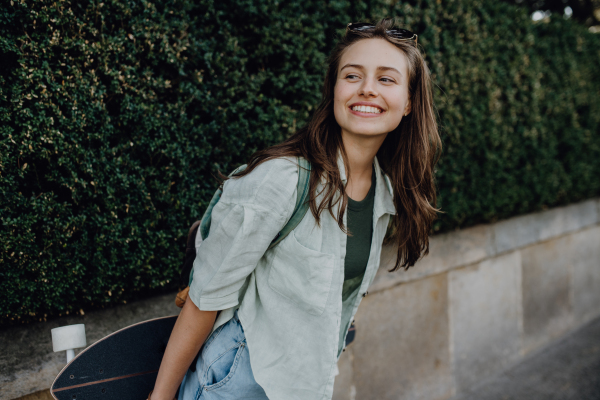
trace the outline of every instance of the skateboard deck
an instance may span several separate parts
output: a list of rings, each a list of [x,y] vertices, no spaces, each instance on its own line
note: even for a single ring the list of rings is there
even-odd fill
[[[111,400],[116,399],[139,400],[146,400],[148,395],[153,388],[157,376],[158,370],[177,316],[171,316],[141,322],[122,329],[111,334],[91,345],[82,351],[66,365],[54,380],[50,391],[54,399],[61,400]]]

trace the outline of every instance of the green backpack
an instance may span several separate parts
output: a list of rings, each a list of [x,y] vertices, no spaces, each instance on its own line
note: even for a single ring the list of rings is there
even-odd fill
[[[191,273],[199,244],[197,241],[198,229],[202,242],[208,237],[210,229],[212,211],[214,207],[220,199],[222,194],[222,190],[220,187],[214,194],[201,220],[194,223],[191,227],[188,234],[185,257],[180,277],[181,288],[191,285],[193,277]],[[297,195],[295,207],[292,215],[290,219],[287,223],[272,241],[268,248],[269,249],[275,246],[289,234],[298,225],[305,215],[309,207],[307,200],[308,196],[311,165],[306,159],[298,156],[298,172]],[[244,170],[248,166],[244,164],[232,172],[229,176]]]

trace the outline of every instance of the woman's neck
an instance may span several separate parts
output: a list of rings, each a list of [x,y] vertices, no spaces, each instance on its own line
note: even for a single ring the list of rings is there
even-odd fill
[[[366,196],[371,186],[372,168],[373,161],[380,147],[385,139],[386,135],[370,136],[363,136],[353,135],[342,131],[342,140],[349,164],[346,168],[347,179],[346,190],[347,195],[354,200],[360,201]]]

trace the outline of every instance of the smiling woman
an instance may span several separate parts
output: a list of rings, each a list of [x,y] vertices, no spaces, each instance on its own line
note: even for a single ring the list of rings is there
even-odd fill
[[[335,364],[344,347],[346,334],[361,301],[378,270],[383,240],[396,244],[398,256],[395,268],[412,266],[428,249],[428,235],[437,211],[432,169],[441,148],[433,108],[429,72],[416,45],[416,34],[393,28],[393,22],[385,18],[376,25],[351,24],[331,55],[323,89],[323,98],[308,125],[282,143],[254,154],[245,170],[225,179],[221,199],[213,209],[210,234],[197,252],[189,296],[174,328],[156,382],[152,400],[173,399],[181,382],[178,399],[329,399],[332,395]],[[271,249],[270,244],[295,212],[300,156],[311,163],[308,197],[310,213],[306,213],[293,231]]]
[[[373,39],[358,42],[345,51],[340,61],[341,67],[338,73],[334,96],[334,112],[336,120],[340,126],[343,140],[360,140],[359,136],[380,136],[381,141],[400,124],[402,117],[406,116],[410,111],[408,87],[408,62],[406,56],[394,45],[383,39]]]

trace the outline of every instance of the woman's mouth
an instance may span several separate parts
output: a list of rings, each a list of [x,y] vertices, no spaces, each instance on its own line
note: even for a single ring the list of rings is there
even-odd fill
[[[349,107],[352,114],[364,116],[375,116],[380,115],[383,111],[383,110],[377,107],[372,106],[360,105],[353,105]]]

